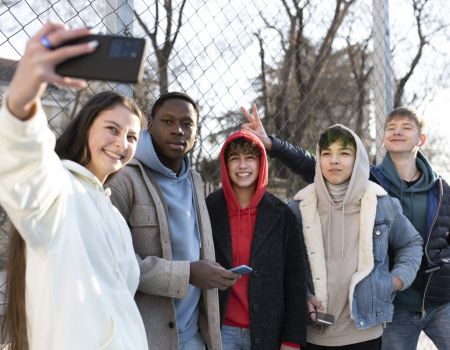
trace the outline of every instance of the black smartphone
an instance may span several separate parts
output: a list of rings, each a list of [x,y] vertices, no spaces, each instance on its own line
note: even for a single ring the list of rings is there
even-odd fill
[[[90,42],[96,40],[98,45],[95,51],[86,55],[75,57],[58,64],[55,69],[56,73],[62,76],[80,78],[88,80],[117,81],[115,82],[134,83],[138,82],[142,79],[147,42],[146,39],[121,36],[103,35],[92,35],[66,42],[61,46]]]
[[[316,322],[326,325],[334,325],[335,321],[334,315],[330,314],[323,313],[321,312],[317,312],[316,315]]]

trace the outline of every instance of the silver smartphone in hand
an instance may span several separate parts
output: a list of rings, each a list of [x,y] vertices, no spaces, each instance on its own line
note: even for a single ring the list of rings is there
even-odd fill
[[[316,315],[316,322],[321,324],[328,325],[334,325],[335,323],[335,319],[334,315],[321,312],[317,312]]]

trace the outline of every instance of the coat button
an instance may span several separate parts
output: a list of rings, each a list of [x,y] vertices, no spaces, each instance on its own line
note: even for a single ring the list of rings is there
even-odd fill
[[[253,305],[252,309],[254,310],[252,311],[258,312],[259,310],[259,306],[260,305],[256,304],[254,305]]]
[[[255,344],[261,344],[262,341],[261,338],[259,338],[259,337],[255,339]]]
[[[375,233],[376,236],[380,236],[381,234],[381,233],[378,229]]]
[[[172,321],[168,323],[169,328],[174,328],[175,325],[174,322],[172,322]]]

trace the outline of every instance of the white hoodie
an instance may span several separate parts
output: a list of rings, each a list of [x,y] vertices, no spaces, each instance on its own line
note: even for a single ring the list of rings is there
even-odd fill
[[[148,348],[143,322],[133,299],[139,280],[139,268],[133,251],[130,232],[123,218],[110,202],[109,193],[93,174],[79,164],[69,161],[61,162],[54,152],[55,137],[48,128],[45,116],[41,109],[31,120],[23,122],[12,116],[4,105],[0,112],[0,202],[26,242],[26,303],[28,338],[31,350],[94,350],[98,349],[119,350],[131,349],[143,350]]]

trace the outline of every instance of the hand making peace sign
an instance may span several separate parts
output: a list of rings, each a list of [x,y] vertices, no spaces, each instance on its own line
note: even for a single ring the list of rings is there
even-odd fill
[[[246,118],[248,122],[242,125],[242,129],[247,131],[253,134],[259,138],[264,145],[266,150],[270,150],[272,146],[272,142],[265,130],[260,118],[255,104],[252,104],[252,114],[249,113],[245,108],[241,106],[240,109]]]

